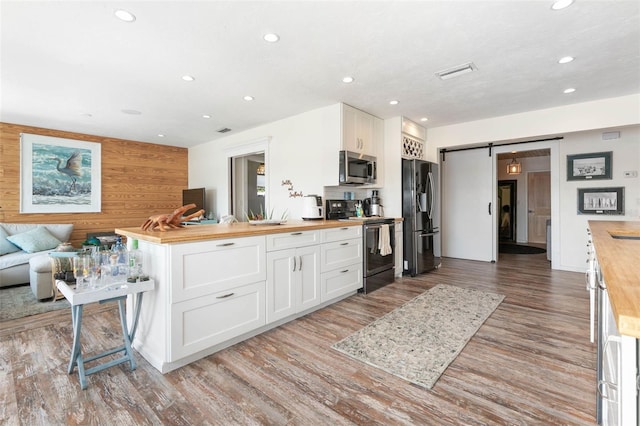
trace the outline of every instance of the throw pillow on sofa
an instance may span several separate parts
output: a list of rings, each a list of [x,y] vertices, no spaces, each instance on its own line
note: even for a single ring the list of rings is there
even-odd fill
[[[0,225],[0,255],[3,255],[15,252],[20,251],[20,248],[13,244],[9,241],[7,241],[8,233]]]
[[[19,247],[24,251],[28,253],[33,253],[56,248],[62,242],[55,237],[44,227],[38,227],[29,231],[7,237],[7,240]]]

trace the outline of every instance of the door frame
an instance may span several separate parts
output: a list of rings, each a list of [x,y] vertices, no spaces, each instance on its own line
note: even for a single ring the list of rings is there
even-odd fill
[[[560,168],[561,164],[559,150],[559,144],[560,140],[549,140],[545,141],[524,143],[519,143],[517,147],[517,151],[526,151],[542,149],[550,149],[550,181],[551,189],[550,193],[551,199],[551,240],[553,243],[551,245],[551,269],[554,269],[554,265],[560,264],[560,256],[559,256],[561,244],[560,237],[560,214],[559,210],[560,200],[560,182],[561,172]],[[498,166],[497,154],[513,152],[515,145],[507,145],[510,141],[502,141],[493,146],[492,152],[493,162],[493,182],[498,182],[498,175],[497,164]],[[493,253],[494,259],[498,259],[498,233],[493,231]],[[497,185],[493,184],[493,200],[495,206],[498,202]],[[504,143],[501,147],[500,143]]]

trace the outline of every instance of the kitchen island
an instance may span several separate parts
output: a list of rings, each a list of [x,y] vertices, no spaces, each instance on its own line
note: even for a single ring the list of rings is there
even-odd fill
[[[598,355],[597,378],[597,403],[598,423],[604,425],[637,425],[639,420],[638,413],[638,340],[640,336],[640,221],[592,221],[589,224],[591,246],[587,276],[591,292],[593,311],[597,295]],[[594,317],[592,310],[592,322]]]
[[[290,221],[276,225],[253,225],[246,223],[200,225],[165,231],[144,231],[138,228],[116,229],[116,233],[138,241],[138,246],[144,257],[145,270],[156,283],[156,288],[144,300],[134,347],[158,370],[165,373],[241,341],[354,294],[362,287],[362,223],[355,221],[319,220],[315,221]]]

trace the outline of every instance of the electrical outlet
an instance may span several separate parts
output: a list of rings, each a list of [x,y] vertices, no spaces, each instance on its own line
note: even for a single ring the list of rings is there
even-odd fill
[[[638,177],[638,172],[634,170],[635,171],[625,171],[623,172],[623,176],[626,178],[634,178]]]

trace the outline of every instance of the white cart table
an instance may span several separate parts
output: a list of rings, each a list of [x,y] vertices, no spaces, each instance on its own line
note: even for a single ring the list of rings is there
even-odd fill
[[[136,330],[139,316],[143,293],[154,288],[154,281],[150,280],[132,283],[128,282],[117,283],[98,289],[91,289],[78,291],[72,286],[63,281],[57,280],[55,285],[58,289],[71,304],[73,331],[73,343],[70,362],[68,368],[68,373],[71,374],[77,365],[81,387],[86,390],[87,384],[86,376],[129,361],[132,371],[137,367],[131,346]],[[120,318],[124,344],[99,354],[83,358],[80,341],[83,308],[86,303],[97,303],[118,302]],[[93,361],[119,352],[125,352],[122,357],[85,369],[85,363]],[[133,298],[134,313],[130,332],[126,318],[126,299],[130,294]]]

